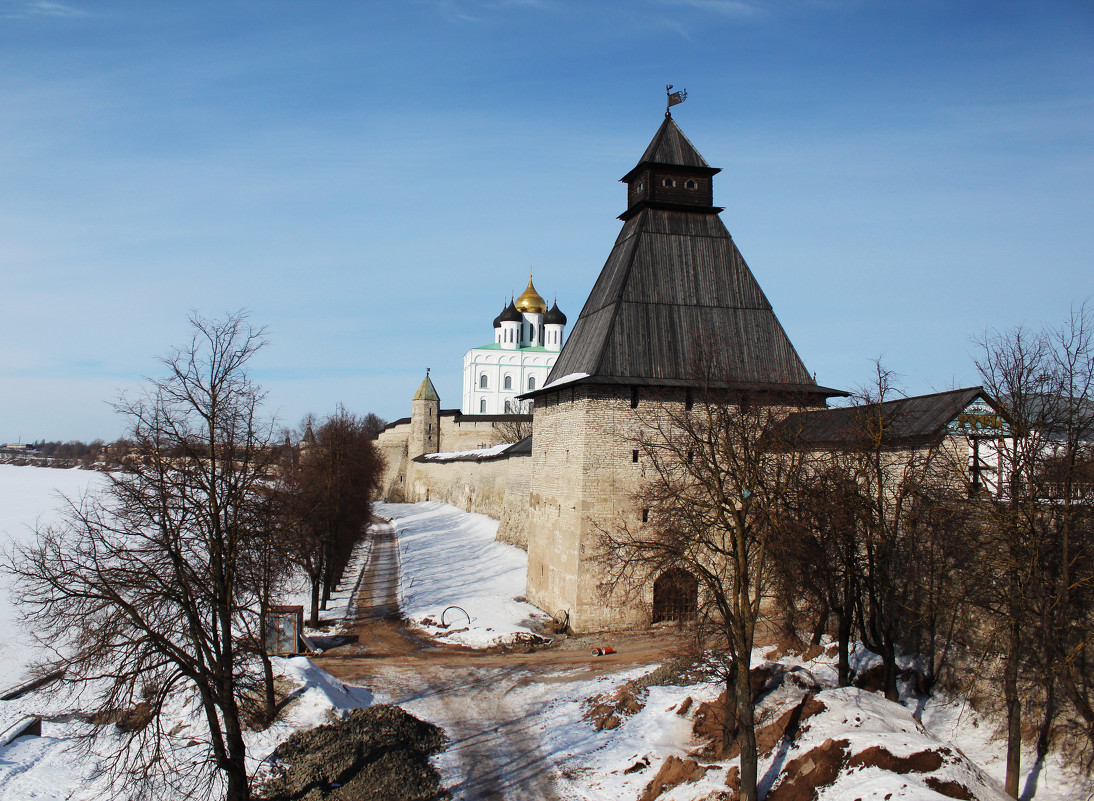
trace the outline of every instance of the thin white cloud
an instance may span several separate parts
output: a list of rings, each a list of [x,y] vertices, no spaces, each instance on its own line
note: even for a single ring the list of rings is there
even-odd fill
[[[475,23],[487,21],[496,13],[512,9],[525,9],[556,10],[556,4],[551,0],[419,0],[435,7],[439,14],[449,19]]]
[[[772,19],[776,15],[792,12],[815,11],[833,13],[847,11],[862,4],[862,0],[649,0],[655,5],[695,9],[742,21],[755,21]]]
[[[26,18],[38,16],[45,16],[59,18],[71,18],[88,16],[88,12],[76,6],[51,0],[0,0],[0,17],[11,18]]]
[[[765,15],[765,8],[763,4],[746,0],[657,0],[661,5],[683,6],[707,11],[734,18],[751,20],[759,18]]]

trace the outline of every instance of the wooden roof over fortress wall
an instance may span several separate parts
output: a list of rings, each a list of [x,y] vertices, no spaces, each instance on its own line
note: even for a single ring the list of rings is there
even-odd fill
[[[721,209],[711,205],[710,179],[718,170],[710,167],[674,122],[667,116],[638,165],[627,174],[630,201],[621,231],[543,389],[525,395],[530,398],[549,391],[551,382],[580,373],[586,376],[571,383],[673,386],[694,384],[699,363],[714,378],[713,385],[739,389],[798,393],[823,404],[824,397],[847,394],[817,385],[786,334],[770,304],[718,215]]]
[[[1003,417],[1002,407],[979,386],[917,396],[898,398],[874,405],[864,404],[790,414],[782,423],[783,434],[804,447],[826,449],[862,446],[867,438],[867,429],[877,430],[879,423],[883,431],[883,447],[914,447],[938,442],[949,433],[948,425],[972,402],[981,400]]]

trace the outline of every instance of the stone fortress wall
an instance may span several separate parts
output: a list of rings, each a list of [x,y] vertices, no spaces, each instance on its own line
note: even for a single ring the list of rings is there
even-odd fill
[[[627,386],[579,385],[540,395],[535,412],[535,440],[522,446],[463,454],[486,443],[499,444],[500,437],[491,422],[464,419],[458,423],[449,413],[441,413],[441,453],[408,456],[409,422],[401,421],[384,430],[379,443],[389,461],[382,496],[389,500],[442,502],[501,520],[497,539],[528,550],[529,564],[526,595],[529,601],[552,615],[567,614],[574,631],[617,630],[649,625],[655,605],[652,579],[639,586],[605,592],[608,576],[598,560],[602,531],[624,525],[639,527],[643,513],[636,498],[650,467],[637,439],[640,430],[654,431],[682,412],[687,399],[684,390],[645,389],[633,395]],[[964,436],[949,436],[936,445],[922,445],[886,453],[886,464],[895,467],[925,459],[933,447],[940,449],[932,460],[939,481],[964,481],[970,453]],[[776,411],[781,415],[799,411],[798,407],[782,406]]]
[[[607,577],[598,560],[601,529],[626,523],[640,525],[641,513],[633,500],[641,485],[645,464],[633,458],[639,419],[630,404],[629,388],[578,386],[537,398],[529,519],[529,568],[527,596],[532,603],[552,613],[568,610],[574,630],[617,629],[649,624],[648,606],[652,599],[652,588],[642,588],[625,600],[618,591],[613,599],[605,596],[602,585]]]
[[[437,501],[451,504],[470,512],[480,513],[500,520],[498,539],[523,548],[527,548],[527,508],[531,471],[531,454],[447,455],[491,448],[503,443],[503,436],[495,425],[498,416],[480,416],[461,415],[455,410],[442,410],[438,416],[440,423],[439,455],[412,454],[411,444],[412,422],[409,418],[390,424],[379,436],[378,443],[386,463],[380,495],[385,500],[402,502]],[[507,416],[522,419],[530,416]]]
[[[410,497],[417,501],[431,500],[451,504],[467,511],[486,515],[500,521],[497,540],[527,549],[528,515],[528,499],[532,461],[530,453],[491,457],[447,460],[421,457],[412,463]]]

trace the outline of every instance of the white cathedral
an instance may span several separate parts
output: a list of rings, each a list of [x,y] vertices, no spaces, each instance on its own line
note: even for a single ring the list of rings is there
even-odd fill
[[[466,415],[523,413],[531,411],[527,404],[517,400],[517,395],[542,388],[562,348],[566,318],[555,303],[548,311],[545,299],[535,290],[530,276],[527,288],[515,301],[511,300],[494,322],[494,341],[490,344],[470,349],[464,356],[462,413]]]

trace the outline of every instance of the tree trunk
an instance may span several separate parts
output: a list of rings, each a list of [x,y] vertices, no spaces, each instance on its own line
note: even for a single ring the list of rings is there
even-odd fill
[[[816,623],[814,627],[811,639],[811,645],[819,645],[823,636],[827,630],[827,626],[830,615],[830,609],[828,604],[824,603],[823,608],[819,611]]]
[[[884,693],[887,700],[895,702],[899,702],[899,695],[897,687],[897,667],[895,653],[895,645],[890,634],[884,633],[882,640],[882,655],[884,671]]]
[[[1050,676],[1046,682],[1045,688],[1046,700],[1043,720],[1039,732],[1037,744],[1037,758],[1039,762],[1043,762],[1047,756],[1051,743],[1051,732],[1056,713],[1055,690],[1054,682]]]
[[[312,628],[318,628],[319,624],[319,612],[320,582],[319,577],[316,575],[310,577],[311,586],[310,613],[309,626]]]
[[[735,690],[737,705],[738,726],[737,737],[741,752],[740,761],[741,774],[740,801],[757,801],[758,757],[755,728],[754,705],[750,676],[750,651],[743,656],[739,657],[735,679]]]
[[[736,683],[736,665],[733,665],[726,677],[726,696],[724,705],[719,758],[723,757],[729,750],[732,744],[736,740],[738,729],[737,696]]]
[[[225,796],[225,801],[249,801],[250,797],[246,771],[241,768],[238,770],[233,769],[226,772],[227,776],[227,786]]]
[[[265,708],[265,716],[267,722],[272,722],[276,715],[276,697],[272,661],[263,645],[260,654],[263,665],[264,680]]]
[[[226,801],[250,801],[250,791],[244,756],[233,754],[230,759],[232,767],[226,772],[227,784],[225,797]]]
[[[850,686],[851,682],[850,657],[850,643],[853,626],[853,614],[841,609],[839,616],[838,646],[839,650],[838,673],[838,686],[843,687]]]
[[[1014,609],[1012,615],[1004,675],[1004,694],[1007,710],[1007,754],[1005,784],[1005,792],[1017,800],[1019,791],[1021,735],[1021,701],[1018,691],[1018,672],[1020,653],[1020,645],[1019,641],[1020,627]]]
[[[246,749],[242,734],[240,715],[233,688],[229,684],[229,693],[220,707],[224,725],[227,754],[224,768],[227,780],[226,801],[249,801],[250,795],[248,777],[246,766]]]

